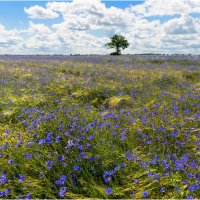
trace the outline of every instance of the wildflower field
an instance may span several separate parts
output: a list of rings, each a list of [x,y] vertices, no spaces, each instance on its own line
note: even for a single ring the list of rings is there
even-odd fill
[[[53,199],[58,198],[72,199],[83,198],[153,198],[200,199],[200,59],[161,57],[145,57],[121,56],[117,57],[103,56],[89,58],[82,57],[78,58],[72,57],[60,59],[43,58],[0,59],[0,198],[18,198],[23,199],[38,198],[42,199],[47,198]]]

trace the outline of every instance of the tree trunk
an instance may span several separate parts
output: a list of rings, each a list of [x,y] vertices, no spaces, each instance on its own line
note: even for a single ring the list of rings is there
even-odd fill
[[[116,47],[116,54],[119,55],[120,55],[121,52],[120,51],[119,47],[117,45]]]

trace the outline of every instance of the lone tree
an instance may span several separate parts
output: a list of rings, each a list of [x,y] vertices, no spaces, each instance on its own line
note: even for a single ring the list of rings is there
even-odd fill
[[[111,39],[111,42],[107,43],[108,44],[104,45],[110,48],[114,48],[117,50],[114,52],[110,54],[112,55],[120,55],[121,53],[121,49],[124,49],[128,47],[129,45],[128,41],[127,40],[124,36],[115,34]]]

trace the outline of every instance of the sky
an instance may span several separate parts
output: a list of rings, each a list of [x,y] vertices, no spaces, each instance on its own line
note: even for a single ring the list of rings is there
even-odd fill
[[[107,54],[113,51],[112,49],[107,49],[105,45],[115,33],[125,36],[130,44],[128,48],[121,53],[127,54],[154,53],[161,53],[200,54],[200,0],[149,0],[131,1],[107,0],[103,1],[99,0],[44,1],[43,1],[0,1],[0,54],[82,54]]]

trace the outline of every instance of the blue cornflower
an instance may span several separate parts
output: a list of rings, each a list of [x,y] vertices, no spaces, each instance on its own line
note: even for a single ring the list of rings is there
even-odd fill
[[[112,188],[106,188],[105,191],[106,194],[109,195],[112,193]]]
[[[193,192],[199,189],[199,184],[195,183],[197,184],[191,184],[193,185],[189,186],[189,190],[192,192]]]
[[[46,140],[45,139],[41,139],[38,143],[40,145],[47,143],[46,142]]]
[[[2,175],[6,175],[7,171],[8,170],[2,170]]]
[[[135,179],[134,181],[136,184],[139,183],[139,179]]]
[[[121,168],[124,168],[125,166],[124,162],[123,164],[122,162],[120,165]]]
[[[10,159],[9,161],[8,159],[8,164],[12,164],[14,160],[15,159]]]
[[[152,176],[152,172],[148,172],[147,175],[148,177]]]
[[[57,158],[58,159],[56,160],[61,162],[65,160],[65,157],[63,156],[61,156]]]
[[[19,181],[20,182],[24,182],[25,178],[25,175],[23,173],[21,176],[20,174]]]
[[[0,197],[3,197],[5,195],[5,191],[0,191]]]
[[[27,200],[31,199],[32,195],[33,194],[28,193],[26,197],[25,196],[25,200]]]
[[[157,179],[159,179],[159,174],[155,173],[157,174],[154,174],[154,178]]]
[[[132,156],[130,151],[127,151],[126,154],[126,158],[130,161],[135,160],[133,159],[137,159],[136,158],[135,154],[134,156]]]
[[[7,134],[11,131],[9,130],[5,130],[4,133]]]
[[[165,192],[166,190],[165,186],[164,188],[163,186],[160,190],[160,192]]]
[[[21,146],[22,142],[23,141],[19,141],[15,146],[17,147]]]
[[[188,185],[190,183],[186,180],[184,180],[181,182],[185,185]]]
[[[166,162],[164,165],[165,170],[166,169],[170,168],[169,167],[169,166]]]
[[[73,170],[76,171],[82,170],[81,169],[81,167],[79,166],[74,166]]]
[[[57,136],[56,139],[57,144],[59,141],[60,143],[61,137],[61,136]]]
[[[179,133],[178,130],[175,129],[171,135],[172,138],[175,138],[178,134]]]
[[[79,145],[78,148],[79,150],[83,150],[84,149],[84,145]]]
[[[65,184],[65,182],[67,178],[67,176],[65,175],[61,175],[59,179],[60,180],[55,181],[56,186],[57,185],[61,185],[60,186]]]
[[[179,160],[177,160],[175,161],[176,169],[177,170],[179,171],[184,169],[184,164],[180,163]]]
[[[121,139],[122,141],[126,139],[126,132],[124,130],[121,134]]]
[[[88,140],[90,140],[94,139],[94,136],[92,135],[88,137]]]
[[[64,197],[65,194],[67,189],[66,187],[61,187],[60,190],[59,195],[60,197]]]
[[[85,158],[86,157],[86,153],[85,152],[81,152],[81,157]]]
[[[200,179],[200,174],[198,173],[195,174],[195,179],[198,180]]]
[[[188,164],[190,165],[190,166],[195,169],[198,169],[198,164],[197,166],[196,160],[194,160]]]
[[[55,183],[56,185],[61,186],[61,181],[60,180],[56,180]]]
[[[54,161],[48,160],[49,161],[46,161],[47,168],[49,171],[52,167],[54,163]]]
[[[113,179],[111,178],[113,177],[109,176],[105,178],[104,177],[104,181],[107,183],[111,181]]]
[[[26,157],[26,159],[30,159],[32,156],[32,154],[27,154]]]
[[[153,159],[151,162],[151,164],[156,165],[157,164],[156,160]]]
[[[7,177],[5,176],[7,175],[2,175],[0,178],[0,185],[3,184],[7,183],[8,181]]]
[[[11,193],[11,189],[10,188],[6,190],[5,191],[5,195],[9,195]]]
[[[48,133],[47,137],[46,138],[46,142],[49,144],[51,144],[53,140],[51,133]]]
[[[30,147],[33,143],[34,142],[30,142],[26,144],[26,147]]]
[[[89,147],[92,145],[89,143],[87,143],[86,146]]]
[[[148,197],[149,194],[147,190],[146,190],[142,192],[142,194],[144,198]]]
[[[187,179],[188,177],[189,179],[193,177],[193,174],[192,173],[188,173],[187,175]]]
[[[195,198],[191,195],[189,195],[185,198],[188,199],[193,199]]]
[[[66,175],[61,175],[60,178],[60,183],[63,184],[64,184],[67,178]]]

